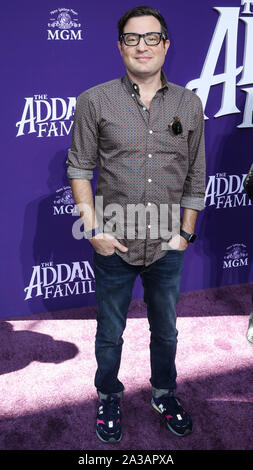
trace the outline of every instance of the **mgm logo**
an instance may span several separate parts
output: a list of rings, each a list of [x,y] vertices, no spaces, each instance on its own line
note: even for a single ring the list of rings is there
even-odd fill
[[[226,249],[226,253],[224,257],[223,263],[223,267],[224,269],[241,267],[242,266],[248,266],[248,255],[246,247],[244,244],[235,244],[230,246]]]
[[[48,32],[47,40],[83,40],[82,35],[82,30],[80,29],[81,25],[78,20],[78,13],[72,9],[64,8],[60,8],[50,12],[50,22],[48,23],[48,27],[47,34]]]

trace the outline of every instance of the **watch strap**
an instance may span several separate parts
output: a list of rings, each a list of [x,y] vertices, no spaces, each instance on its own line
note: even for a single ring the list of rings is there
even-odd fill
[[[180,236],[181,236],[187,240],[189,242],[193,243],[195,240],[197,236],[193,233],[194,234],[190,234],[186,232],[181,229],[180,230]]]

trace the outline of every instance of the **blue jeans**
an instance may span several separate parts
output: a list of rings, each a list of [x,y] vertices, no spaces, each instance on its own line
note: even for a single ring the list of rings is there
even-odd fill
[[[178,332],[176,328],[176,306],[179,296],[181,275],[184,257],[184,251],[174,250],[169,250],[165,256],[148,266],[140,265],[131,265],[126,262],[116,253],[106,256],[100,254],[94,251],[93,260],[96,287],[95,292],[98,307],[97,318],[97,329],[95,341],[95,352],[98,367],[95,376],[95,386],[98,392],[105,394],[123,392],[124,384],[118,379],[123,341],[122,337],[126,324],[127,314],[132,295],[132,291],[136,277],[140,274],[144,290],[144,300],[147,306],[147,313],[151,334],[150,339],[151,385],[156,389],[164,389],[172,391],[176,388],[176,379],[177,375],[175,361]]]

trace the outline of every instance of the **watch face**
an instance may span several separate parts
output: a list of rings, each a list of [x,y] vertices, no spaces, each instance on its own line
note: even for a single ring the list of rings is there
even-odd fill
[[[189,242],[194,242],[196,238],[196,234],[191,234],[189,238]]]
[[[180,230],[180,235],[184,238],[189,242],[192,242],[190,243],[194,242],[197,236],[196,234],[190,234],[182,230]]]

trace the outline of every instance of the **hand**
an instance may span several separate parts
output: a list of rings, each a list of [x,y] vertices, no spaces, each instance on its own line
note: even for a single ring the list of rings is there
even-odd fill
[[[115,252],[115,248],[116,248],[123,252],[127,252],[128,248],[121,244],[118,240],[108,233],[99,233],[93,237],[89,239],[89,240],[93,247],[96,252],[104,256],[108,256],[113,254]]]
[[[172,238],[169,242],[170,247],[175,250],[184,250],[188,247],[189,243],[186,239],[178,234],[173,237]]]

